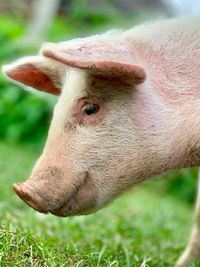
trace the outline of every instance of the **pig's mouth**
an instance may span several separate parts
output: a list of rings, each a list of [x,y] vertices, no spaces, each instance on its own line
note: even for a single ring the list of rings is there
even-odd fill
[[[58,208],[57,208],[54,210],[50,211],[50,213],[56,216],[62,217],[71,216],[76,214],[75,211],[75,209],[73,207],[77,204],[72,200],[66,202],[65,203]]]
[[[87,214],[92,212],[96,204],[97,192],[95,185],[92,183],[90,178],[88,174],[86,174],[85,177],[80,185],[75,187],[67,198],[62,201],[57,202],[55,205],[49,205],[45,202],[43,198],[37,194],[31,194],[27,189],[27,188],[22,185],[18,184],[13,184],[13,188],[17,195],[28,205],[32,208],[39,212],[44,213],[50,213],[57,216],[63,217],[76,215]]]

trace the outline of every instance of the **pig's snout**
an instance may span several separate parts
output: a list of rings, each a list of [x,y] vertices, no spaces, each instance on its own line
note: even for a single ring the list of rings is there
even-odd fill
[[[56,178],[53,183],[42,181],[36,180],[32,178],[23,183],[19,184],[14,184],[13,188],[17,195],[27,204],[34,209],[40,212],[45,213],[51,213],[58,216],[67,216],[84,214],[92,212],[96,208],[97,192],[97,188],[88,175],[84,174],[80,174],[77,178],[76,184],[72,179],[69,183],[68,179],[60,180],[59,179],[59,183],[55,184]],[[67,183],[64,183],[64,180],[68,181]],[[43,178],[40,174],[40,179]],[[54,174],[59,172],[53,172]]]
[[[68,182],[67,184],[62,169],[57,166],[49,166],[48,167],[40,168],[36,169],[28,180],[22,183],[13,185],[13,188],[17,195],[27,204],[31,207],[40,212],[45,213],[50,212],[55,209],[56,209],[65,203],[71,195],[73,191],[71,187],[71,190]],[[44,165],[44,162],[41,163]]]
[[[19,197],[28,205],[34,209],[38,211],[43,213],[47,213],[48,211],[48,210],[45,206],[41,204],[41,201],[38,196],[36,196],[29,190],[21,184],[14,184],[13,187],[14,190]]]

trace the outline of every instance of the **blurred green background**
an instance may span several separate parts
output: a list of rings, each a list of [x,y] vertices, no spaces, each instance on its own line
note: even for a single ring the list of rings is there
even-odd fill
[[[34,8],[33,1],[13,1],[0,1],[0,60],[1,64],[9,63],[13,60],[22,56],[33,54],[37,52],[43,40],[54,41],[59,41],[101,32],[114,27],[127,28],[132,26],[146,19],[151,19],[155,17],[161,17],[172,16],[174,12],[170,6],[162,1],[94,1],[81,0],[58,1],[53,14],[49,20],[50,22],[39,36],[37,41],[37,28],[35,35],[31,41],[31,35],[30,28],[34,26],[33,17]],[[53,107],[57,98],[46,94],[35,94],[23,90],[18,86],[8,82],[1,73],[0,76],[0,140],[7,143],[16,144],[24,143],[32,145],[36,150],[40,150],[44,144],[52,114]],[[146,186],[154,187],[157,192],[161,194],[170,194],[175,197],[180,198],[187,202],[192,203],[195,197],[197,169],[183,170],[176,172],[172,172],[163,176],[162,179],[155,179],[149,182],[146,182]]]

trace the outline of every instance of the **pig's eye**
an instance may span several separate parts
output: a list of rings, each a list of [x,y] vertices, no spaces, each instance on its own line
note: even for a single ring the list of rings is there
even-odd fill
[[[99,110],[99,105],[95,104],[87,103],[89,104],[87,104],[83,107],[82,112],[88,116],[89,116],[98,112]]]

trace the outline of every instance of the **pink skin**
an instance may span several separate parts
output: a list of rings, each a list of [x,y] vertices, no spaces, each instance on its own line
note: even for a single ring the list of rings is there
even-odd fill
[[[68,216],[78,214],[88,214],[99,209],[136,183],[168,170],[200,165],[200,108],[199,104],[200,94],[199,88],[200,84],[200,41],[199,18],[187,19],[183,18],[140,26],[124,32],[106,33],[102,35],[55,44],[47,44],[42,47],[39,55],[26,58],[9,66],[4,69],[7,76],[23,84],[33,86],[37,89],[54,94],[60,94],[54,113],[47,140],[43,153],[37,162],[29,179],[21,184],[15,184],[13,188],[20,198],[33,208],[44,213],[49,212],[58,216]],[[187,249],[178,262],[179,267],[199,256],[200,230],[199,222],[200,202],[199,197],[197,208],[197,222]],[[98,108],[93,112],[86,112],[88,106]]]
[[[72,172],[68,166],[73,165],[69,160],[68,155],[64,155],[71,149],[71,145],[69,146],[67,140],[59,143],[60,150],[56,141],[55,145],[53,136],[53,144],[51,141],[51,145],[47,144],[44,152],[33,171],[32,175],[28,181],[22,184],[14,184],[13,187],[18,196],[28,204],[28,205],[37,210],[44,213],[50,212],[55,215],[60,216],[64,216],[84,213],[88,213],[88,209],[91,211],[95,209],[95,202],[97,191],[96,187],[90,178],[90,174],[86,171],[84,172],[76,173],[76,177],[72,178],[73,173],[68,179],[68,174]],[[67,139],[68,138],[74,131],[76,125],[90,125],[94,127],[100,124],[103,120],[106,113],[105,102],[99,97],[92,96],[88,97],[83,97],[74,102],[74,107],[72,108],[70,121],[66,121],[63,129]],[[84,108],[89,104],[93,103],[99,107],[98,112],[89,116],[85,115]],[[51,158],[45,155],[51,154],[55,154],[56,149],[59,155],[55,155]],[[64,156],[60,153],[63,149],[62,147],[68,147],[67,152],[63,151]],[[58,148],[52,150],[52,146],[56,146]],[[59,164],[55,164],[55,163],[59,157]],[[77,205],[78,201],[80,202],[78,208]],[[60,183],[55,186],[56,182]],[[90,145],[86,149],[90,149]]]
[[[28,205],[41,212],[54,214],[60,216],[66,216],[91,213],[108,203],[120,193],[128,188],[134,183],[167,170],[183,167],[187,165],[196,165],[195,159],[191,155],[189,163],[186,151],[188,150],[187,144],[181,143],[182,151],[179,151],[179,141],[181,137],[177,131],[177,126],[183,129],[184,125],[180,120],[174,127],[174,122],[178,121],[178,115],[175,107],[168,110],[166,102],[163,106],[163,99],[152,93],[147,82],[145,87],[141,86],[135,87],[125,87],[113,81],[111,86],[110,81],[94,78],[87,74],[86,78],[88,86],[87,96],[83,96],[74,101],[68,118],[63,125],[57,125],[57,119],[53,119],[45,149],[29,180],[21,185],[14,185],[14,190]],[[100,106],[98,112],[89,116],[83,112],[88,103]],[[81,129],[90,127],[91,137],[87,137],[87,130],[82,134]],[[59,108],[64,97],[62,94],[58,103]],[[54,133],[55,125],[59,128],[58,133]],[[56,117],[58,112],[56,109],[53,116]],[[168,124],[168,132],[164,129]],[[125,121],[127,128],[122,126]],[[80,74],[75,71],[76,76]],[[129,128],[129,132],[125,129]]]
[[[56,87],[53,83],[52,81],[46,73],[39,70],[33,65],[35,64],[28,63],[18,67],[15,72],[7,70],[7,75],[12,79],[21,82],[26,85],[37,88],[39,90],[50,93],[56,95],[58,95],[60,92],[60,88]],[[28,71],[29,75],[25,75]],[[35,77],[34,79],[32,78]]]

